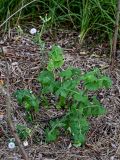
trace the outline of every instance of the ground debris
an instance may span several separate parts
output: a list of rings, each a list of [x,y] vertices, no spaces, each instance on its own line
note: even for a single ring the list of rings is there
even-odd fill
[[[90,53],[91,50],[88,47],[81,49],[78,42],[78,33],[69,31],[58,31],[55,37],[51,37],[53,36],[48,34],[42,36],[46,43],[45,59],[47,60],[47,54],[53,44],[56,43],[62,47],[63,47],[65,55],[65,63],[64,67],[71,66],[78,67],[82,69],[80,70],[87,71],[96,67],[101,68],[107,66],[102,72],[110,76],[113,81],[113,85],[111,89],[107,91],[101,90],[99,96],[100,100],[107,109],[107,113],[105,116],[97,118],[91,118],[90,122],[91,124],[91,128],[88,134],[87,144],[82,148],[69,147],[70,141],[67,137],[62,137],[56,142],[48,145],[44,143],[43,130],[40,123],[35,130],[37,132],[32,136],[35,138],[29,140],[29,144],[26,148],[26,152],[28,152],[30,156],[31,160],[62,160],[60,159],[69,160],[120,160],[119,154],[120,136],[120,73],[119,68],[115,68],[114,72],[110,72],[109,67],[109,59],[104,55],[103,57],[101,56],[103,48],[102,49],[100,45],[96,55],[96,53]],[[21,37],[17,38],[17,36],[11,39],[10,41],[0,42],[0,46],[2,46],[5,52],[5,55],[9,64],[10,76],[10,90],[11,94],[18,89],[22,89],[25,88],[33,90],[36,94],[39,93],[39,86],[36,77],[42,69],[42,62],[43,58],[40,53],[40,49],[38,45],[34,44],[29,36]],[[8,140],[11,136],[8,127],[6,123],[6,114],[5,97],[0,94],[0,113],[5,113],[2,122],[0,119],[0,122],[4,129],[5,134],[0,135],[0,160],[16,159],[21,160],[21,156],[20,156],[18,151],[18,147],[16,145],[15,151],[8,151]],[[15,123],[26,123],[24,119],[24,114],[21,108],[17,104],[13,98],[12,104],[12,108],[14,115],[15,119]],[[0,78],[5,85],[6,81],[5,72],[6,74],[4,56],[0,54]],[[46,118],[46,116],[50,117],[58,114],[58,112],[56,113],[54,109],[52,109],[46,113],[44,108],[42,108],[37,120]],[[43,112],[45,115],[40,114]]]

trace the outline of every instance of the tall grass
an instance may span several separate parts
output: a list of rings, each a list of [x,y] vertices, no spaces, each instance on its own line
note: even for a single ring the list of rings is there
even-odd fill
[[[26,24],[31,23],[40,23],[40,19],[39,16],[45,16],[46,13],[50,18],[51,16],[50,27],[55,26],[58,24],[60,25],[65,24],[70,24],[71,28],[72,26],[79,29],[80,33],[80,42],[82,43],[87,35],[90,33],[94,33],[94,34],[98,33],[99,37],[99,39],[104,38],[109,39],[110,41],[113,30],[115,22],[115,16],[116,4],[115,0],[80,0],[82,1],[74,0],[35,0],[37,1],[33,3],[26,7],[18,13],[11,19],[10,20],[8,24],[11,26],[12,25],[14,26],[26,22]],[[0,21],[1,23],[12,14],[27,3],[31,1],[29,0],[0,0]]]

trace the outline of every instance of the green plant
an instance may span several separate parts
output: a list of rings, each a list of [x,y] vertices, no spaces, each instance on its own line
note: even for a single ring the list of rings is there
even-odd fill
[[[45,31],[47,27],[48,22],[51,20],[51,17],[48,17],[46,13],[45,17],[41,17],[40,15],[40,19],[42,20],[42,26],[39,27],[41,28],[40,31],[38,31],[35,35],[34,39],[33,39],[35,43],[36,43],[41,47],[39,48],[43,51],[40,52],[43,52],[45,48],[45,44],[42,40],[42,36]]]
[[[6,25],[6,30],[3,31],[7,31],[10,27],[14,25],[18,25],[22,26],[23,29],[22,23],[26,22],[36,26],[36,21],[38,24],[39,16],[44,17],[47,13],[49,18],[50,17],[51,17],[50,24],[49,22],[49,27],[55,26],[63,24],[63,25],[67,23],[74,26],[74,28],[78,28],[80,31],[80,43],[82,44],[85,38],[90,35],[91,33],[93,37],[97,34],[96,39],[97,37],[98,42],[102,42],[103,44],[103,40],[107,41],[108,39],[111,43],[111,35],[113,35],[113,28],[115,24],[115,18],[116,2],[113,0],[105,0],[107,1],[99,0],[80,0],[82,1],[74,0],[69,1],[67,0],[53,0],[49,1],[43,0],[37,0],[33,3],[29,3],[31,4],[26,6],[25,5],[30,2],[27,0],[19,0],[19,2],[15,0],[0,0],[0,21],[1,23],[11,15],[18,11],[22,6],[23,8],[21,11],[14,15],[15,16],[5,23]],[[39,25],[40,23],[43,27],[43,21],[41,22],[40,20]]]
[[[30,116],[32,111],[38,112],[39,108],[39,102],[40,101],[41,105],[45,106],[46,105],[50,107],[52,102],[49,102],[49,99],[52,99],[53,95],[55,98],[53,103],[56,109],[60,110],[64,110],[65,114],[59,119],[59,118],[53,121],[50,121],[50,125],[46,130],[46,141],[48,142],[56,140],[60,134],[61,129],[64,129],[65,133],[71,135],[72,141],[75,146],[80,146],[84,144],[86,139],[87,132],[88,132],[90,127],[89,123],[88,118],[93,116],[96,117],[105,113],[106,113],[106,109],[102,106],[98,99],[96,94],[99,89],[105,88],[109,88],[112,84],[110,78],[104,75],[102,75],[99,69],[95,67],[92,71],[84,72],[79,69],[80,68],[69,67],[64,70],[61,68],[64,63],[63,49],[59,46],[53,46],[52,50],[49,53],[49,60],[46,69],[39,74],[37,79],[39,82],[41,87],[40,94],[40,100],[34,95],[33,95],[31,91],[27,90],[20,90],[15,92],[15,95],[19,104],[24,105],[25,109]]]
[[[24,125],[17,124],[16,126],[16,130],[21,140],[25,141],[25,139],[26,141],[28,137],[29,138],[31,134],[31,132],[32,132],[30,128],[29,128]]]
[[[41,96],[44,100],[42,101],[46,100],[49,106],[49,102],[46,98],[54,95],[56,98],[55,102],[56,106],[57,109],[61,109],[66,110],[66,114],[60,119],[55,120],[50,122],[50,127],[46,129],[46,141],[48,142],[56,140],[60,134],[61,127],[62,129],[63,127],[66,132],[67,133],[72,135],[72,139],[75,146],[80,146],[85,143],[86,137],[86,135],[88,131],[90,126],[88,120],[89,116],[98,116],[103,114],[106,112],[105,108],[101,105],[97,97],[98,96],[92,95],[94,96],[89,97],[89,93],[92,91],[93,92],[103,88],[108,88],[111,86],[111,82],[110,78],[101,74],[100,70],[96,68],[92,71],[90,71],[86,73],[82,72],[79,68],[68,67],[66,70],[62,70],[62,66],[64,62],[64,59],[62,49],[58,46],[53,46],[52,50],[49,54],[49,61],[46,70],[42,71],[38,77],[38,81],[40,82],[41,86]]]
[[[27,90],[17,90],[14,94],[14,95],[16,98],[19,105],[23,105],[27,114],[27,118],[30,120],[32,120],[32,112],[35,111],[33,112],[38,112],[39,110],[39,102],[37,98],[32,92],[33,91]]]

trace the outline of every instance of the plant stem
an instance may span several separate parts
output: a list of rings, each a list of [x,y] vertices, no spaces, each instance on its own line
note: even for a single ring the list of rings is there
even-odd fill
[[[111,58],[111,69],[113,70],[115,66],[116,55],[116,51],[117,41],[119,28],[119,24],[120,10],[120,0],[118,0],[117,6],[116,17],[115,27],[113,41],[112,49]]]
[[[7,121],[10,128],[14,137],[15,137],[15,139],[18,145],[22,155],[25,160],[29,160],[28,155],[27,155],[23,146],[20,140],[18,135],[17,134],[14,126],[12,121],[11,112],[11,107],[12,109],[11,102],[11,98],[9,92],[10,94],[9,89],[9,70],[7,61],[5,61],[6,65],[6,69],[7,71],[6,76],[7,80],[6,85],[7,87],[5,91],[4,87],[0,86],[0,89],[5,96],[6,96],[6,100],[7,108],[6,107],[7,113]],[[2,51],[4,55],[4,59],[5,57],[5,56],[3,48],[2,47]]]

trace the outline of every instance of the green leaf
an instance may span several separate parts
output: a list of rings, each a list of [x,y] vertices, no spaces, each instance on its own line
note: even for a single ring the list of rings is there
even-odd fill
[[[97,116],[102,115],[106,113],[106,109],[102,106],[95,96],[93,96],[92,99],[91,103],[89,104],[91,105],[85,106],[84,105],[83,111],[83,115],[86,116]]]
[[[52,84],[50,83],[54,81],[54,74],[52,72],[45,70],[46,71],[42,71],[38,77],[39,78],[37,78],[39,82],[43,85],[47,85]]]
[[[63,127],[66,125],[61,121],[63,120],[56,120],[54,121],[50,121],[50,128],[52,129],[48,129],[47,127],[46,132],[46,141],[48,142],[55,141],[58,137],[60,133],[59,130],[59,128]]]
[[[66,70],[61,72],[59,75],[64,78],[66,79],[71,78],[73,74],[72,75],[72,71],[71,68],[67,68]]]
[[[81,70],[78,68],[72,68],[72,72],[73,76],[79,77],[81,73]]]
[[[54,61],[51,59],[50,58],[47,68],[48,71],[53,71],[55,68]]]
[[[96,91],[94,90],[98,90],[100,86],[99,87],[99,82],[97,78],[96,79],[95,75],[88,73],[87,74],[83,76],[82,80],[84,81],[84,86],[85,84],[86,89]]]
[[[101,81],[102,85],[101,83],[101,87],[110,88],[112,86],[112,82],[109,77],[105,76],[103,76],[100,81]]]
[[[66,122],[68,131],[71,133],[73,139],[73,143],[77,146],[81,146],[85,141],[85,136],[89,129],[89,124],[86,118],[82,115],[80,110],[74,105],[75,106],[72,106],[70,111],[68,115],[66,117]]]
[[[36,112],[40,111],[39,110],[39,102],[36,96],[33,94],[32,93],[30,90],[18,90],[14,93],[14,97],[15,96],[17,100],[19,105],[24,105],[24,106],[26,110],[27,111],[34,110]]]
[[[85,81],[84,82],[85,87],[89,90],[91,90],[95,91],[99,89],[104,87],[107,88],[111,87],[112,82],[111,82],[110,78],[106,76],[102,76],[100,73],[99,69],[95,69],[95,70],[85,73],[82,77],[81,80]]]
[[[60,95],[59,100],[56,106],[57,109],[65,108],[66,100],[66,98],[61,96]]]
[[[43,86],[42,93],[43,94],[53,93],[54,91],[54,83],[52,84],[50,84],[46,86]]]
[[[55,129],[50,130],[46,129],[46,141],[49,142],[55,141],[58,137],[59,135],[59,130],[55,128]]]
[[[49,59],[48,66],[47,67],[48,71],[53,71],[53,70],[61,67],[64,63],[63,51],[61,47],[59,46],[53,46],[51,52],[49,54]]]
[[[30,96],[31,92],[30,94],[30,90],[16,90],[18,91],[14,92],[13,96],[14,94],[14,96],[17,100],[20,106],[21,105],[22,105],[23,102],[25,98],[28,98],[25,96]]]
[[[79,147],[85,143],[86,139],[85,135],[81,134],[75,134],[73,137],[73,143],[75,144],[73,144],[75,147]]]
[[[78,92],[76,92],[73,96],[74,100],[75,100],[85,105],[88,105],[89,104],[88,97],[83,94],[85,93],[81,91],[81,92],[76,93]]]
[[[63,56],[63,49],[59,46],[55,46],[57,45],[53,46],[51,52],[50,50],[49,56],[52,60],[58,62],[56,61],[60,61],[64,59]]]
[[[32,131],[31,130],[31,129],[24,125],[17,124],[16,126],[16,130],[21,140],[25,140],[30,137]]]
[[[93,96],[92,100],[93,98],[91,105],[92,116],[96,116],[105,114],[106,113],[106,109],[102,106],[95,96]]]
[[[72,78],[76,76],[76,77],[80,76],[81,71],[79,70],[81,69],[75,68],[70,67],[68,68],[64,71],[63,71],[59,74],[61,78],[62,77],[66,79]]]

